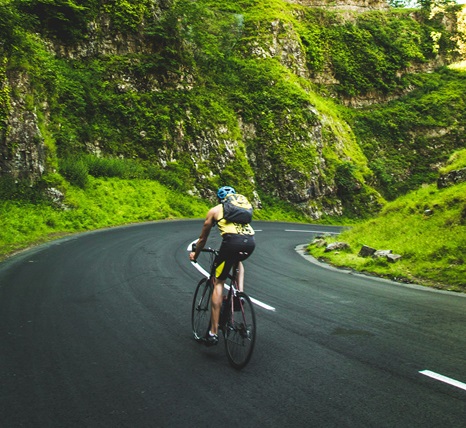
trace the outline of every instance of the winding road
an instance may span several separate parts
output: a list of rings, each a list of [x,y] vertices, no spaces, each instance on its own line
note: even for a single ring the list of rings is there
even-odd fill
[[[202,347],[192,339],[190,321],[192,294],[202,275],[188,260],[187,246],[199,235],[202,220],[149,223],[76,235],[25,251],[0,264],[0,424],[1,428],[24,427],[365,427],[466,427],[466,296],[403,285],[322,266],[307,259],[295,249],[323,231],[337,233],[336,227],[281,223],[256,222],[257,249],[246,263],[246,291],[261,304],[256,305],[258,335],[254,354],[247,368],[238,372],[229,366],[222,342],[215,348]],[[213,231],[210,246],[217,246],[219,241]]]

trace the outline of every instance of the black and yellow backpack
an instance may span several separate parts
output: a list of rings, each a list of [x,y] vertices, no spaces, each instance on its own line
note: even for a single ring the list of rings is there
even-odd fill
[[[252,220],[253,212],[253,208],[251,204],[247,198],[243,195],[239,194],[228,194],[222,202],[223,208],[223,219],[224,219],[230,222],[242,224],[249,224]]]

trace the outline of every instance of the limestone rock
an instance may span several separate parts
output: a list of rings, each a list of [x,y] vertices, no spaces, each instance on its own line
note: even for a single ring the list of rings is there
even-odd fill
[[[376,251],[377,250],[373,248],[365,245],[363,245],[358,255],[361,257],[368,257],[373,255]]]
[[[402,258],[402,256],[398,254],[388,254],[386,257],[387,261],[392,262],[390,263],[395,263],[397,261]]]
[[[462,168],[462,169],[450,171],[449,173],[440,176],[437,181],[437,187],[439,188],[443,188],[451,186],[466,181],[466,168]]]
[[[350,248],[349,244],[345,242],[335,242],[330,244],[326,247],[324,252],[329,252],[337,250],[341,250],[348,249]]]
[[[391,251],[393,250],[376,250],[372,257],[375,258],[379,258],[386,257],[393,252]]]

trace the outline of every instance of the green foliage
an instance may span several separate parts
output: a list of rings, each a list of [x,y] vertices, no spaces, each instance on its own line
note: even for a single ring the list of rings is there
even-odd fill
[[[339,165],[338,166],[335,173],[335,183],[337,187],[337,194],[342,198],[348,198],[352,196],[357,193],[361,189],[361,185],[358,181],[355,175],[356,166],[350,162],[346,162]]]
[[[85,37],[87,29],[87,24],[95,14],[98,0],[87,1],[85,6],[71,0],[19,0],[15,2],[21,14],[29,18],[29,26],[34,30],[36,29],[46,36],[57,38],[66,43],[74,43]]]
[[[169,188],[183,192],[192,187],[193,178],[190,173],[190,170],[181,163],[175,162],[170,162],[165,168],[161,169],[157,169],[153,170],[153,177],[161,183],[169,187]]]
[[[341,82],[337,89],[341,94],[351,96],[368,93],[373,90],[388,93],[406,85],[397,73],[414,62],[426,61],[431,55],[431,41],[429,35],[421,25],[412,19],[386,16],[380,13],[365,14],[357,19],[357,24],[347,24],[339,28],[338,32],[334,35],[335,45],[332,49],[331,56],[336,78]]]
[[[393,199],[400,195],[427,183],[435,181],[438,175],[438,165],[446,161],[452,151],[465,145],[462,125],[466,120],[466,73],[448,69],[443,69],[435,74],[418,75],[412,82],[418,87],[407,96],[385,105],[378,105],[359,111],[347,111],[347,117],[354,131],[360,140],[363,150],[369,161],[369,165],[377,180],[377,187],[387,199]]]
[[[62,175],[73,185],[84,189],[87,185],[89,181],[89,176],[88,178],[89,170],[88,166],[81,157],[71,157],[69,158],[65,158],[60,161],[59,170]]]
[[[92,155],[76,155],[60,159],[59,172],[67,179],[69,183],[82,189],[86,188],[89,182],[89,176],[110,178],[117,177],[123,179],[150,179],[157,180],[174,188],[182,188],[183,176],[184,175],[180,169],[175,167],[169,167],[163,173],[159,168],[130,159],[109,157],[105,158]],[[172,181],[167,177],[173,177]]]
[[[455,0],[416,0],[419,6],[424,9],[430,10],[434,7],[457,6],[455,5],[457,4]]]
[[[90,175],[97,177],[117,177],[127,179],[146,178],[146,172],[143,166],[139,163],[130,159],[110,158],[105,158],[88,155],[84,157],[84,161],[86,164]]]
[[[408,7],[410,6],[412,2],[409,0],[410,1],[404,0],[389,0],[388,3],[391,7],[398,8]]]
[[[295,205],[266,194],[260,193],[261,205],[261,209],[254,209],[254,215],[253,219],[258,220],[282,221],[291,222],[299,222],[308,223],[309,219],[308,216],[298,209]]]
[[[176,187],[211,186],[238,176],[238,169],[247,177],[241,185],[251,188],[252,169],[245,154],[262,153],[252,165],[265,173],[255,178],[258,185],[269,191],[282,181],[269,165],[303,183],[309,171],[316,169],[317,146],[309,143],[310,127],[317,123],[315,104],[322,103],[312,87],[300,80],[276,58],[256,58],[250,54],[251,46],[268,47],[271,42],[271,23],[276,21],[273,32],[278,41],[296,31],[304,48],[309,69],[314,74],[328,67],[340,81],[334,89],[346,97],[377,91],[391,93],[412,83],[399,77],[399,72],[413,62],[424,61],[431,55],[430,24],[420,23],[408,15],[374,12],[355,15],[353,19],[344,21],[340,14],[322,9],[297,7],[278,0],[226,2],[180,0],[160,7],[155,19],[150,1],[129,2],[124,0],[101,4],[97,2],[49,1],[29,0],[17,3],[25,17],[34,17],[43,29],[58,20],[55,36],[71,41],[88,36],[84,23],[104,13],[110,18],[113,30],[140,34],[142,42],[153,47],[153,54],[135,53],[74,60],[52,57],[43,46],[30,47],[37,53],[24,58],[35,90],[32,106],[46,101],[50,108],[49,140],[60,159],[82,154],[96,147],[107,157],[133,159],[167,165],[154,171],[154,176]],[[358,166],[358,179],[362,184],[367,174],[365,160],[352,148],[356,143],[351,132],[337,137],[345,149],[343,154]],[[207,158],[195,163],[190,156],[177,155],[196,145],[200,135],[205,141],[219,140],[219,145]],[[390,183],[390,159],[385,164],[368,156],[378,173],[377,180],[386,188]],[[245,124],[254,126],[255,136],[243,142],[238,123],[239,116]],[[229,157],[227,148],[232,141],[240,148],[231,161],[220,167],[215,160]],[[330,132],[325,130],[324,148],[331,172],[338,163],[330,157],[327,148]],[[338,116],[330,112],[332,132],[344,128]],[[425,168],[414,172],[415,183],[424,181]],[[192,178],[209,168],[214,175],[204,174],[201,183]],[[404,130],[398,129],[401,141],[405,141]],[[12,7],[8,18],[14,21],[15,11]],[[228,131],[219,139],[219,127]],[[77,36],[67,32],[82,32]],[[394,171],[407,169],[400,166]]]
[[[138,32],[147,14],[148,17],[154,3],[150,0],[134,2],[126,0],[117,0],[103,4],[103,11],[108,14],[109,14],[112,19],[112,27],[119,32],[125,33],[130,32]]]
[[[382,201],[376,192],[362,182],[359,178],[361,175],[357,167],[354,163],[344,162],[337,165],[335,173],[335,182],[337,189],[337,193],[342,203],[344,211],[344,215],[349,218],[367,218],[376,213],[382,206]]]
[[[21,17],[18,11],[10,1],[0,0],[0,55],[6,54],[11,55],[15,47],[17,47],[21,42],[21,33],[20,35],[21,28],[20,24],[23,17]]]
[[[316,23],[307,23],[300,28],[300,38],[306,54],[306,64],[309,70],[314,74],[323,70],[326,62],[325,60],[326,52],[326,45],[328,45],[325,40],[325,29]]]
[[[386,12],[374,11],[355,15],[352,19],[345,20],[333,11],[310,8],[306,8],[299,22],[299,33],[306,53],[307,63],[312,74],[316,74],[325,69],[331,70],[338,82],[334,84],[334,91],[345,97],[352,97],[372,93],[393,93],[409,86],[409,82],[404,76],[408,67],[417,64],[421,64],[433,59],[438,52],[454,54],[456,47],[442,21],[443,15],[437,15],[430,19],[426,17],[422,20],[416,19],[409,10],[404,11]],[[434,32],[439,38],[438,43],[431,38]]]

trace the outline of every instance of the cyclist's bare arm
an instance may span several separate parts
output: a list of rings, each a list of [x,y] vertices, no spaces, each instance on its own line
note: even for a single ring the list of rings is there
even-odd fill
[[[212,228],[216,223],[221,205],[217,205],[209,210],[202,228],[200,236],[197,242],[195,251],[191,252],[189,256],[191,261],[195,261],[204,247],[207,241],[209,235]]]

